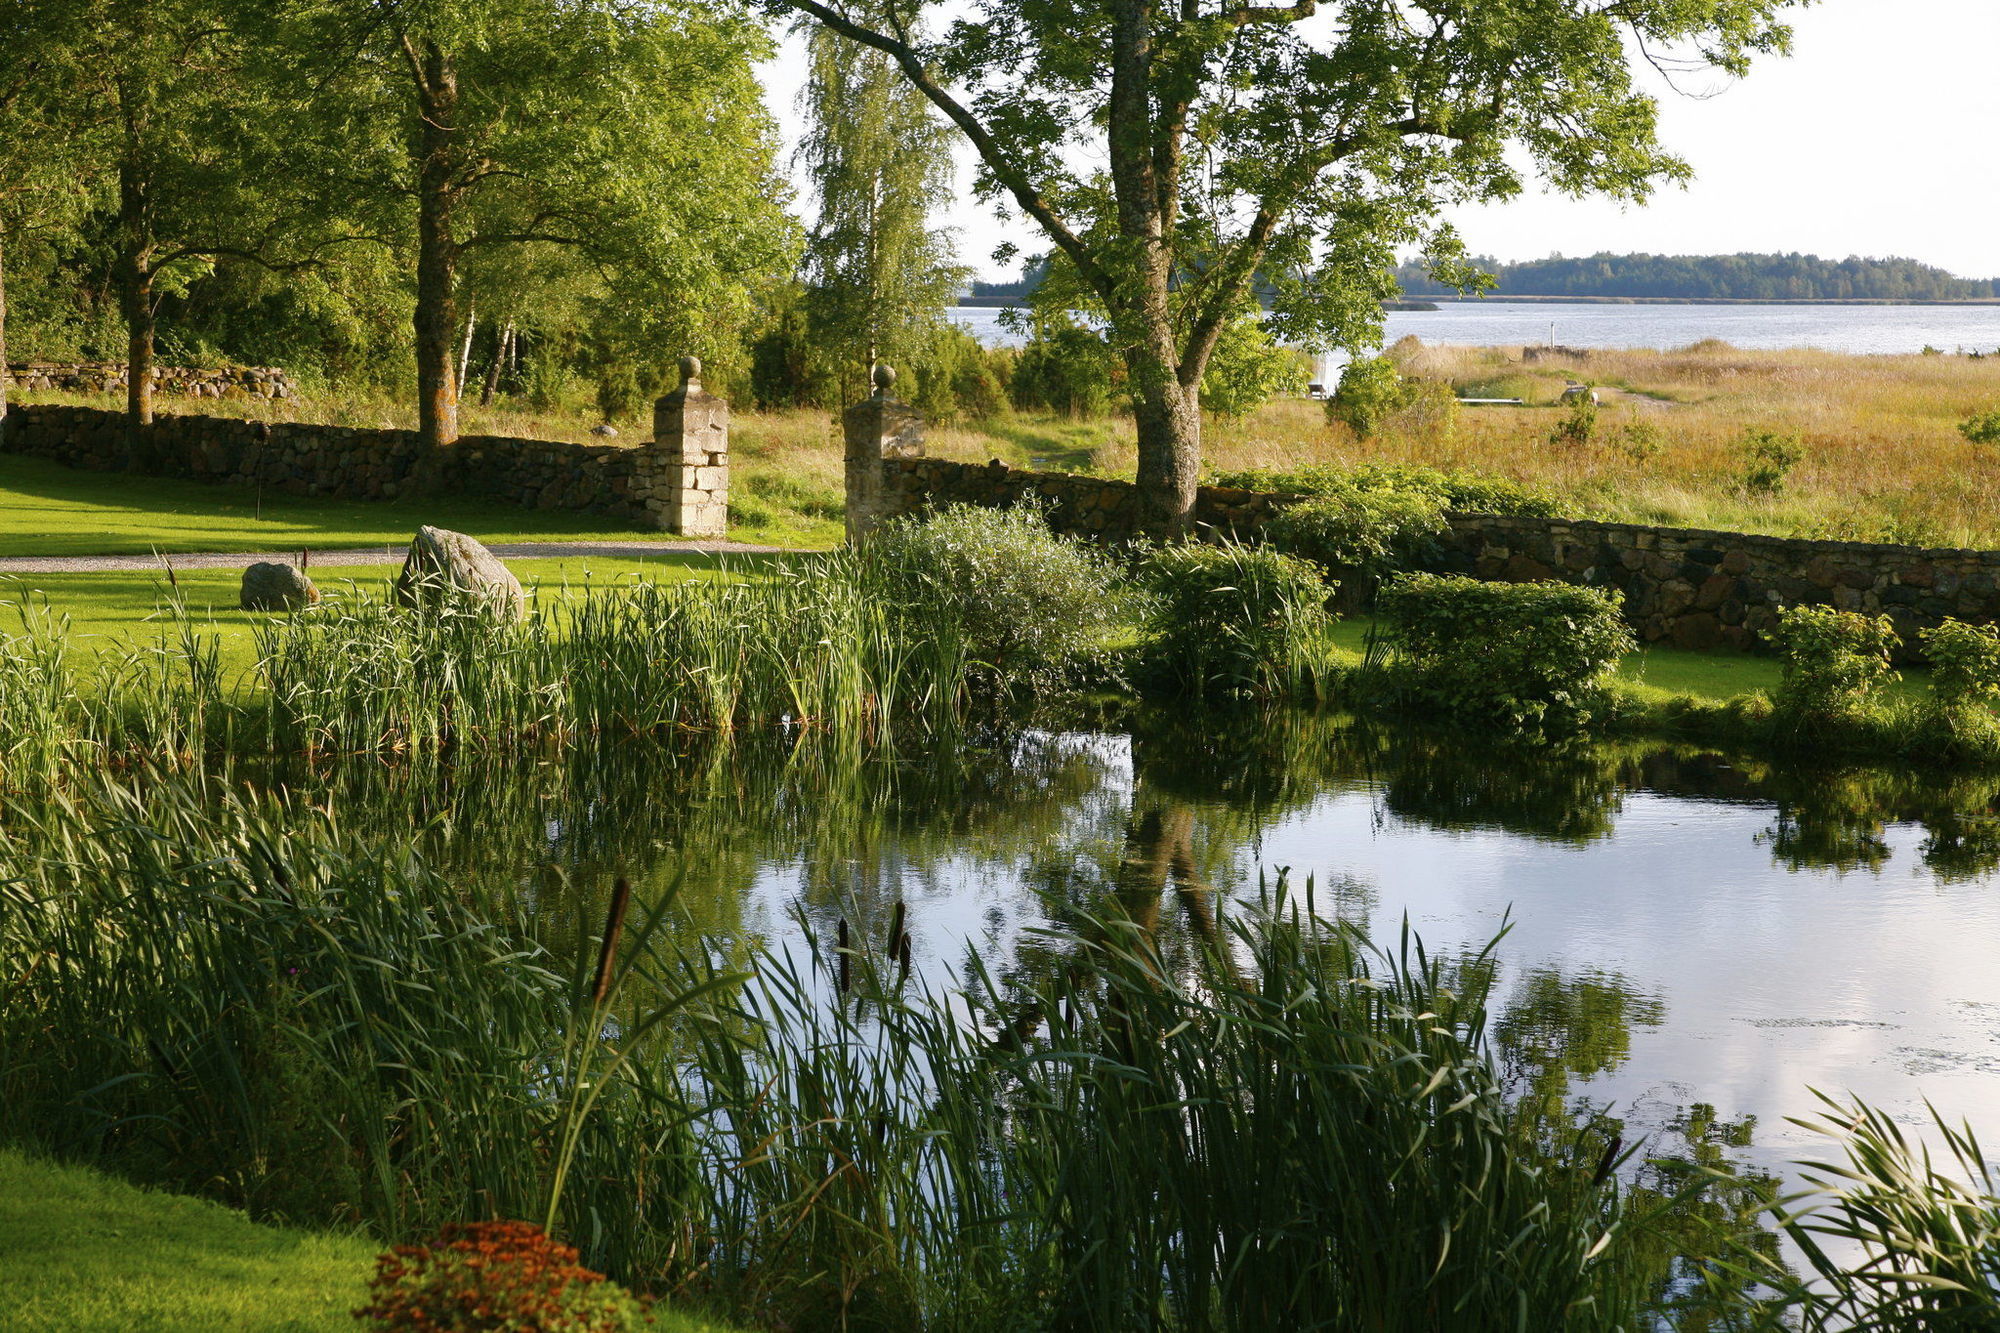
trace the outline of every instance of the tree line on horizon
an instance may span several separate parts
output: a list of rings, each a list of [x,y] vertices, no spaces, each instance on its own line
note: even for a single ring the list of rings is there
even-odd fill
[[[1495,278],[1489,296],[1585,297],[1762,301],[1801,300],[1914,301],[1991,299],[2000,296],[2000,279],[1966,279],[1920,261],[1901,257],[1826,259],[1810,254],[1657,255],[1648,253],[1615,254],[1603,252],[1589,256],[1549,258],[1509,263],[1485,256],[1471,258],[1470,265]],[[1398,286],[1409,296],[1458,295],[1458,289],[1434,280],[1422,264],[1403,264],[1397,271]]]

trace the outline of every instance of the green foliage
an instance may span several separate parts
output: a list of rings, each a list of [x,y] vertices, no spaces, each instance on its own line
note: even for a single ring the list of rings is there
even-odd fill
[[[2000,722],[1992,709],[2000,699],[2000,631],[1989,625],[1973,625],[1948,618],[1939,625],[1920,632],[1923,653],[1930,666],[1931,697],[1928,718],[1931,745],[1949,756],[1960,757],[2000,751]]]
[[[1585,394],[1574,397],[1566,413],[1551,430],[1548,439],[1553,447],[1579,449],[1589,446],[1596,438],[1600,407]]]
[[[1126,369],[1097,331],[1067,321],[1038,328],[1018,354],[1008,392],[1015,407],[1028,410],[1045,410],[1083,417],[1102,415],[1126,386]]]
[[[1558,731],[1584,726],[1607,712],[1605,688],[1618,661],[1636,645],[1620,613],[1623,598],[1616,592],[1559,583],[1506,584],[1418,573],[1405,575],[1383,586],[1377,602],[1394,656],[1382,671],[1382,687],[1405,704],[1477,724],[1527,731]]]
[[[1480,513],[1550,517],[1579,516],[1548,493],[1513,480],[1468,469],[1444,469],[1412,464],[1366,464],[1351,468],[1320,464],[1296,469],[1251,469],[1217,474],[1214,484],[1249,490],[1304,495],[1343,495],[1355,492],[1411,494],[1433,498],[1443,509]]]
[[[870,535],[863,548],[865,585],[913,635],[950,627],[983,678],[1002,687],[1056,679],[1103,649],[1105,637],[1123,610],[1120,573],[1108,558],[1082,542],[1053,534],[1039,512],[1027,506],[1003,510],[960,505],[919,518],[892,522]]]
[[[1754,495],[1775,495],[1782,491],[1790,474],[1808,455],[1798,433],[1783,434],[1753,429],[1744,435],[1735,447],[1742,461],[1740,483],[1744,490]]]
[[[1802,1162],[1811,1189],[1772,1211],[1803,1261],[1801,1272],[1768,1258],[1733,1265],[1734,1274],[1762,1283],[1771,1294],[1755,1303],[1752,1328],[1799,1328],[1808,1333],[1863,1329],[1887,1333],[1970,1333],[2000,1326],[2000,1177],[1968,1124],[1952,1125],[1933,1109],[1930,1126],[1943,1150],[1912,1140],[1894,1116],[1863,1104],[1841,1102],[1820,1094],[1828,1114],[1802,1123],[1841,1147],[1845,1160],[1838,1164]]]
[[[1343,370],[1335,393],[1327,400],[1326,409],[1329,420],[1346,425],[1359,438],[1364,440],[1374,437],[1392,414],[1409,405],[1417,395],[1414,382],[1405,379],[1393,361],[1386,356],[1353,359]]]
[[[1280,549],[1310,559],[1343,580],[1351,590],[1357,582],[1368,587],[1386,575],[1418,565],[1434,551],[1434,539],[1447,530],[1443,505],[1435,494],[1419,490],[1375,489],[1352,484],[1343,490],[1330,487],[1281,509],[1265,524],[1264,539]]]
[[[1147,557],[1140,576],[1149,594],[1143,616],[1146,663],[1173,688],[1196,696],[1209,693],[1279,694],[1296,691],[1310,680],[1324,654],[1326,604],[1332,592],[1318,566],[1271,548],[1224,542],[1218,545],[1186,544],[1161,549]]]
[[[1633,420],[1620,425],[1613,439],[1613,446],[1633,463],[1643,464],[1658,456],[1664,447],[1660,429],[1650,421]]]
[[[813,184],[818,213],[806,245],[802,274],[807,286],[803,302],[812,354],[836,386],[843,405],[867,396],[869,368],[878,360],[908,370],[929,351],[945,326],[944,313],[969,272],[953,263],[951,233],[932,225],[932,212],[950,201],[955,183],[949,131],[886,55],[812,24],[807,28],[808,77],[799,99],[808,121],[797,157]],[[920,378],[921,389],[931,390],[927,411],[956,415],[949,369],[935,388]],[[885,17],[879,0],[856,5],[857,16],[879,22]]]
[[[1977,444],[2000,444],[2000,410],[1972,415],[1958,424],[1960,432],[1968,441]]]
[[[1889,661],[1899,639],[1888,618],[1801,604],[1781,610],[1768,636],[1782,657],[1782,678],[1774,702],[1781,715],[1796,724],[1854,719],[1877,705],[1882,687],[1895,676]]]
[[[1930,669],[1931,688],[1940,705],[1955,708],[2000,701],[2000,630],[1990,625],[1974,625],[1947,618],[1940,625],[1921,631],[1920,637]]]
[[[1300,354],[1273,341],[1260,316],[1250,312],[1230,323],[1219,339],[1201,381],[1201,402],[1204,409],[1219,417],[1230,419],[1246,416],[1279,394],[1303,394],[1309,374]]]

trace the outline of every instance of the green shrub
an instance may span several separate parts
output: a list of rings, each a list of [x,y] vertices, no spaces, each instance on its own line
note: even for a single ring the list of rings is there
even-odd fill
[[[1443,505],[1435,495],[1423,491],[1371,490],[1349,485],[1343,490],[1326,490],[1279,511],[1264,528],[1267,540],[1279,549],[1310,559],[1347,581],[1350,590],[1358,583],[1370,589],[1377,580],[1418,564],[1433,551],[1433,539],[1447,529]]]
[[[1806,458],[1806,449],[1797,433],[1786,434],[1764,431],[1751,431],[1746,433],[1737,446],[1743,460],[1743,469],[1740,480],[1744,491],[1759,495],[1773,495],[1782,491],[1790,474]]]
[[[1599,413],[1599,406],[1586,393],[1572,398],[1568,411],[1552,429],[1548,438],[1550,444],[1557,447],[1580,448],[1587,446],[1595,439]]]
[[[1038,331],[1019,352],[1007,390],[1014,406],[1026,410],[1045,410],[1082,417],[1100,415],[1108,409],[1125,383],[1124,365],[1099,333],[1087,328],[1057,327]]]
[[[1433,497],[1445,510],[1544,517],[1580,516],[1550,493],[1510,479],[1467,469],[1445,469],[1413,464],[1369,464],[1350,468],[1322,464],[1293,469],[1249,469],[1217,474],[1214,484],[1249,490],[1306,495],[1345,494],[1354,491],[1415,493]]]
[[[1217,545],[1184,544],[1156,551],[1146,562],[1141,576],[1149,594],[1144,616],[1147,664],[1176,688],[1195,694],[1217,691],[1268,694],[1296,688],[1310,675],[1323,650],[1327,599],[1332,591],[1318,568],[1307,561],[1270,548],[1227,542]]]
[[[1876,703],[1882,686],[1895,677],[1889,656],[1900,640],[1887,618],[1815,606],[1794,606],[1781,611],[1769,637],[1782,657],[1781,682],[1774,701],[1778,714],[1795,721],[1855,719]]]
[[[1930,663],[1931,696],[1924,716],[1929,746],[1948,759],[2000,751],[2000,720],[1994,716],[1993,705],[2000,700],[2000,629],[1947,619],[1941,625],[1921,632],[1925,655]]]
[[[1619,659],[1634,648],[1634,640],[1621,615],[1622,597],[1616,592],[1553,582],[1514,584],[1489,583],[1465,577],[1410,574],[1384,585],[1377,600],[1395,656],[1388,668],[1391,691],[1413,705],[1466,720],[1527,731],[1581,727],[1607,707],[1606,686]]]
[[[1121,608],[1122,578],[1110,559],[1082,542],[1054,535],[1038,510],[1027,506],[1004,510],[954,505],[919,519],[889,523],[872,535],[862,549],[870,583],[894,617],[913,627],[956,632],[989,684],[1008,685],[1044,682],[1100,649]]]
[[[1958,430],[1968,441],[1978,444],[2000,444],[2000,410],[1973,415],[1960,423]]]
[[[1404,378],[1393,361],[1385,356],[1353,359],[1343,370],[1335,394],[1327,400],[1326,410],[1330,421],[1346,424],[1361,440],[1370,438],[1378,433],[1388,417],[1411,402],[1415,393],[1412,382]]]

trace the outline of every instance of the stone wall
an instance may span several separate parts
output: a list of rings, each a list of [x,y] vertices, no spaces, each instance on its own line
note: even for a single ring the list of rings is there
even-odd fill
[[[1454,513],[1437,568],[1493,581],[1518,582],[1553,579],[1618,589],[1641,639],[1692,648],[1754,648],[1781,606],[1812,603],[1889,616],[1906,642],[1948,617],[1975,623],[2000,623],[2000,552],[1821,541],[1614,523]],[[948,503],[1005,506],[1029,496],[1046,506],[1056,530],[1104,541],[1128,539],[1139,530],[1138,489],[1129,482],[924,459],[883,461],[886,517]],[[1214,530],[1252,539],[1267,519],[1295,497],[1206,487],[1197,491],[1196,520]]]
[[[267,367],[241,367],[221,369],[204,369],[155,365],[153,372],[155,394],[214,399],[236,398],[289,399],[296,395],[296,387],[284,370]],[[93,393],[124,393],[128,383],[125,363],[10,363],[8,369],[13,386],[24,391],[55,391]]]
[[[1619,589],[1625,594],[1627,613],[1643,639],[1691,648],[1754,647],[1783,605],[1814,604],[1889,616],[1906,643],[1947,617],[1978,623],[2000,622],[2000,552],[1793,539],[1703,530],[1652,528],[1639,525],[1484,515],[1455,514],[1443,567],[1487,579],[1513,582],[1552,578]]]
[[[419,456],[416,432],[162,414],[143,435],[149,457],[139,472],[220,482],[282,494],[361,500],[394,499],[407,490]],[[441,485],[448,491],[538,509],[588,511],[650,527],[667,527],[667,480],[648,446],[587,445],[485,436],[465,436],[453,447]],[[52,460],[90,471],[130,470],[122,413],[63,405],[30,405],[9,412],[5,451]]]
[[[1047,474],[1011,469],[996,460],[983,466],[929,458],[888,458],[883,461],[882,517],[889,518],[955,502],[1001,508],[1029,498],[1045,507],[1054,530],[1108,542],[1131,539],[1141,531],[1141,513],[1137,488],[1128,482],[1068,474]],[[1248,536],[1292,497],[1216,487],[1198,488],[1195,515],[1198,523]]]

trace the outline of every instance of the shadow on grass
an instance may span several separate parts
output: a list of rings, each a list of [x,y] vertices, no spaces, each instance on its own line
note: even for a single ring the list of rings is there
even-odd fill
[[[278,550],[307,546],[330,549],[402,544],[421,523],[458,530],[488,542],[626,537],[657,540],[664,536],[609,517],[575,512],[530,510],[466,496],[359,502],[279,495],[221,483],[80,471],[42,459],[0,455],[0,556],[176,553],[196,551]]]

